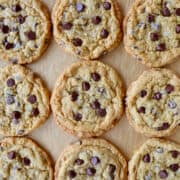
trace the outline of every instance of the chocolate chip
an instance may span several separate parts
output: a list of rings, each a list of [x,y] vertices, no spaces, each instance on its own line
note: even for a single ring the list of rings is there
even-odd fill
[[[156,92],[156,94],[155,92],[153,98],[157,100],[160,100],[162,98],[162,94],[160,92]]]
[[[138,109],[138,113],[142,113],[145,114],[146,110],[144,106],[142,106]]]
[[[148,14],[147,19],[148,22],[150,23],[155,21],[155,16],[151,14]]]
[[[70,30],[72,28],[73,24],[70,22],[65,22],[60,24],[63,29],[66,30]]]
[[[23,24],[25,22],[26,18],[24,16],[20,15],[17,17],[17,21],[21,24]]]
[[[177,106],[178,105],[174,102],[176,101],[170,100],[168,102],[168,107],[171,109],[175,109]]]
[[[27,102],[30,102],[32,104],[36,103],[37,99],[35,95],[30,95],[27,100],[29,101]]]
[[[79,13],[84,11],[85,9],[85,5],[79,2],[77,3],[76,4],[76,9],[78,13],[79,11]]]
[[[79,38],[76,38],[72,39],[72,44],[73,42],[74,46],[78,46],[77,47],[82,45],[83,41]]]
[[[169,9],[167,8],[169,7],[164,6],[161,12],[163,16],[168,17],[172,16],[171,15],[171,13]]]
[[[6,25],[2,25],[1,27],[1,31],[5,34],[9,33],[9,29],[10,30],[8,26]]]
[[[13,104],[15,101],[14,96],[10,95],[7,95],[6,99],[6,103],[9,105]]]
[[[146,90],[142,90],[140,93],[140,95],[142,98],[146,96],[147,95],[147,91]]]
[[[74,163],[77,165],[82,165],[84,162],[84,160],[80,159],[76,159]]]
[[[18,4],[12,6],[12,11],[17,12],[21,11],[22,9],[20,5]]]
[[[167,124],[166,122],[161,125],[163,126],[158,127],[157,130],[159,131],[163,130],[167,130],[170,126],[168,122]]]
[[[150,155],[149,154],[145,154],[143,157],[143,161],[146,163],[149,163],[150,161]]]
[[[105,2],[104,1],[103,6],[105,10],[110,10],[111,8],[111,4],[109,2]]]
[[[91,76],[94,81],[99,81],[101,78],[101,76],[97,73],[91,73]]]
[[[104,39],[108,37],[109,33],[106,29],[102,29],[100,34],[101,38],[105,38]]]
[[[12,119],[20,119],[21,117],[21,113],[18,111],[13,111],[12,114]]]
[[[99,163],[100,163],[100,159],[96,156],[92,157],[91,158],[91,164],[95,166],[96,165]]]
[[[74,179],[77,175],[77,174],[74,170],[70,170],[67,172],[67,176],[72,179],[73,177]]]
[[[179,23],[176,27],[176,33],[180,33],[180,25]]]
[[[179,152],[175,150],[171,150],[173,151],[170,151],[172,157],[175,159],[179,156]]]
[[[77,121],[81,121],[82,117],[82,114],[78,113],[73,113],[73,119]]]
[[[39,109],[37,108],[33,108],[31,112],[32,116],[33,116],[37,117],[39,114]]]
[[[29,166],[31,162],[29,158],[25,157],[22,159],[22,163],[26,166]]]
[[[79,95],[78,92],[74,91],[71,93],[71,101],[73,101],[73,102],[77,100]]]
[[[101,17],[97,16],[94,16],[92,19],[92,23],[96,25],[98,25],[101,21]]]
[[[29,40],[35,40],[36,38],[36,33],[32,31],[29,31],[25,33],[25,34]]]
[[[170,84],[166,84],[168,85],[165,87],[166,92],[169,94],[174,91],[174,86]]]
[[[157,51],[165,51],[166,50],[166,46],[165,43],[161,43],[157,45],[156,50]]]
[[[89,176],[94,176],[95,172],[96,174],[96,169],[95,169],[91,167],[90,167],[86,169],[86,174]]]
[[[114,173],[116,169],[116,166],[112,164],[109,164],[109,171],[108,169],[110,177],[113,179],[114,179]]]
[[[151,41],[156,41],[160,38],[159,37],[158,33],[150,33],[150,37]]]
[[[105,117],[107,113],[106,110],[107,109],[97,109],[96,112],[97,115],[101,117]]]
[[[166,170],[161,170],[159,173],[159,177],[162,179],[166,179],[168,176],[168,174]]]
[[[180,8],[178,8],[175,10],[175,14],[178,16],[180,16]]]
[[[7,49],[8,50],[14,48],[14,44],[7,41],[7,38],[5,38],[3,42],[3,44],[6,50]]]
[[[96,101],[95,99],[95,101],[91,103],[91,108],[95,109],[99,109],[101,105],[100,104],[97,99]]]
[[[87,81],[83,81],[85,82],[82,82],[82,88],[84,91],[88,91],[90,89],[90,85]]]
[[[16,155],[16,152],[12,151],[10,152],[8,152],[7,155],[10,160],[15,159]]]
[[[179,165],[177,164],[172,164],[168,167],[174,172],[175,172],[179,169]]]

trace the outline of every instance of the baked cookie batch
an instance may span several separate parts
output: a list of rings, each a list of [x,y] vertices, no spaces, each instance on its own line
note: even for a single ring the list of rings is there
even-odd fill
[[[163,0],[136,0],[124,20],[123,26],[124,32],[124,43],[126,51],[132,55],[145,65],[156,68],[145,71],[139,78],[130,85],[126,93],[120,76],[113,68],[97,60],[118,46],[122,38],[122,15],[117,0],[56,0],[52,13],[52,24],[51,26],[50,13],[41,0],[0,0],[0,58],[13,64],[0,69],[0,134],[6,137],[0,141],[0,179],[7,179],[28,180],[32,179],[41,180],[113,180],[158,180],[162,179],[173,180],[180,180],[180,145],[170,141],[158,138],[171,135],[180,123],[180,79],[173,71],[159,67],[172,63],[180,54],[180,0],[167,1]],[[22,66],[37,60],[45,52],[50,42],[52,25],[53,27],[53,35],[57,43],[65,50],[73,54],[84,61],[77,61],[62,73],[55,84],[51,99],[47,88],[40,77],[27,68]],[[54,171],[52,160],[46,152],[30,138],[20,137],[28,134],[47,120],[50,113],[50,105],[57,124],[67,132],[81,139],[67,147],[57,160]],[[104,139],[96,138],[109,130],[119,122],[123,113],[125,108],[127,118],[136,131],[153,138],[148,140],[135,152],[128,165],[119,149]]]

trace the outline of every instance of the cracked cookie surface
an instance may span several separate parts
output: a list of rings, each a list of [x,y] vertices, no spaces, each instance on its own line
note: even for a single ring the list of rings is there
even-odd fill
[[[117,46],[121,39],[122,34],[121,27],[121,16],[118,4],[116,0],[113,1],[111,0],[106,1],[102,0],[83,0],[79,1],[75,0],[57,0],[53,10],[53,15],[52,15],[54,27],[54,33],[55,39],[59,45],[60,45],[66,50],[74,54],[80,58],[89,60],[98,58]]]
[[[159,136],[157,137],[163,136],[170,135],[180,122],[180,80],[172,71],[165,69],[152,69],[154,70],[145,71],[138,79],[138,80],[132,83],[127,92],[127,115],[131,125],[138,131],[148,136]]]
[[[28,138],[21,138],[15,137],[17,138],[11,137],[13,138],[4,138],[4,139],[0,141],[0,179],[4,179],[23,180],[28,180],[32,179],[41,180],[53,180],[53,172],[52,163],[50,158],[43,149],[38,146],[35,142]]]
[[[125,19],[124,24],[125,37],[124,39],[125,49],[131,54],[139,59],[142,63],[147,65],[151,67],[158,67],[163,66],[170,63],[174,61],[174,59],[180,55],[180,0],[173,0],[169,1],[165,0],[136,0],[133,6]]]
[[[26,64],[36,60],[41,56],[46,49],[48,45],[50,40],[51,30],[50,31],[51,25],[48,11],[44,4],[39,0],[0,0],[0,55],[1,59],[11,61],[9,62],[20,64]]]
[[[53,94],[51,100],[51,104],[54,116],[55,119],[60,126],[68,132],[74,135],[81,137],[99,136],[100,135],[114,126],[120,119],[123,112],[123,89],[121,80],[119,76],[114,69],[109,66],[97,61],[84,61],[75,63],[62,74],[58,80],[54,88]]]
[[[127,172],[127,164],[125,158],[121,155],[120,151],[116,148],[110,143],[105,140],[101,139],[83,139],[67,147],[64,151],[60,156],[56,164],[55,171],[55,180],[62,180],[60,179],[67,180],[73,179],[80,180],[89,180],[93,179],[100,180],[125,180]]]
[[[133,156],[129,163],[129,180],[159,180],[163,179],[170,180],[179,180],[180,178],[180,145],[170,141],[161,139],[150,139],[142,145]]]
[[[13,136],[19,136],[27,134],[39,126],[48,118],[49,112],[49,95],[48,91],[43,84],[40,78],[36,76],[33,72],[26,68],[19,65],[12,65],[5,67],[0,70],[0,128],[0,132],[2,135]]]

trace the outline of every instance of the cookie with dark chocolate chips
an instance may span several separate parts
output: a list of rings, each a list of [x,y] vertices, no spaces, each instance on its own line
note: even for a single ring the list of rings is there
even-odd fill
[[[180,149],[180,145],[170,141],[161,139],[157,139],[153,138],[155,139],[150,139],[141,146],[134,154],[131,159],[129,163],[129,180],[159,180],[163,179],[172,180],[179,180],[180,178],[180,172],[179,174],[180,166],[180,155],[179,157]]]
[[[177,127],[180,122],[180,80],[172,71],[165,69],[154,69],[152,70],[146,71],[134,82],[130,86],[127,92],[127,114],[130,124],[139,132],[144,134],[148,136],[159,137],[167,136],[173,133],[173,130]]]
[[[83,139],[81,144],[75,143],[67,147],[60,156],[56,163],[55,170],[55,180],[70,179],[79,179],[84,180],[88,179],[103,180],[125,180],[127,177],[127,164],[125,159],[119,150],[109,142],[105,140],[101,139]],[[176,169],[178,168],[172,165],[172,169]]]
[[[81,1],[76,0],[72,1],[66,0],[56,0],[55,7],[54,5],[52,16],[54,28],[54,37],[58,44],[62,45],[64,49],[74,54],[80,58],[90,60],[97,59],[102,56],[103,52],[108,52],[116,47],[120,42],[122,36],[121,23],[122,16],[119,7],[117,0],[106,0],[108,1],[101,0],[97,0],[89,1],[85,0]]]
[[[99,136],[103,133],[112,128],[120,119],[123,112],[123,98],[124,94],[121,80],[119,76],[115,70],[109,66],[97,61],[83,61],[75,63],[64,72],[57,81],[57,82],[54,88],[53,93],[51,100],[51,104],[54,117],[58,125],[59,125],[66,131],[76,136],[81,137],[90,137]]]

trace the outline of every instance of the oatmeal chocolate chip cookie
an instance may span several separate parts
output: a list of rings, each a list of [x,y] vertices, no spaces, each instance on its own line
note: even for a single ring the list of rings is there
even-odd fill
[[[23,180],[33,179],[36,180],[53,180],[53,172],[52,163],[50,158],[43,149],[38,146],[35,142],[28,138],[13,137],[11,138],[6,138],[0,141],[0,179],[6,180],[4,179]]]
[[[54,33],[55,39],[59,45],[60,45],[66,50],[77,55],[79,58],[84,59],[90,60],[99,58],[100,56],[105,54],[109,51],[116,47],[119,43],[121,39],[122,34],[121,27],[121,16],[118,4],[116,0],[112,1],[112,0],[66,0],[56,0],[56,3],[54,7],[52,16],[54,27]]]
[[[180,178],[180,145],[170,141],[159,139],[149,139],[146,143],[142,145],[133,156],[129,163],[129,180],[159,180],[163,179],[170,180],[179,180]]]
[[[123,97],[124,93],[122,88],[122,84],[121,80],[115,70],[110,67],[109,66],[97,61],[84,61],[75,63],[68,69],[64,72],[58,80],[54,89],[53,94],[51,100],[51,104],[54,116],[55,119],[60,126],[68,132],[79,137],[83,137],[98,136],[111,128],[119,121],[121,116],[123,112]]]
[[[126,50],[131,54],[139,59],[142,63],[147,65],[151,67],[159,67],[171,63],[174,59],[180,55],[180,0],[173,0],[169,1],[165,0],[136,0],[133,6],[125,19],[124,28],[125,36],[124,41]]]
[[[101,139],[85,139],[73,144],[66,148],[59,158],[56,164],[55,169],[55,180],[66,180],[73,179],[84,180],[88,179],[105,180],[125,180],[127,172],[127,164],[125,159],[121,154],[119,150],[110,143],[105,140]]]
[[[0,134],[10,136],[19,136],[27,134],[39,126],[48,118],[49,112],[49,95],[47,90],[44,86],[40,78],[34,74],[28,69],[19,65],[10,65],[0,70],[0,129]]]
[[[127,94],[127,115],[131,125],[138,131],[148,136],[155,136],[160,137],[170,135],[175,128],[177,127],[180,122],[180,80],[172,71],[165,69],[155,69],[146,71],[139,77],[137,81],[133,82],[129,88]]]
[[[0,0],[0,57],[13,63],[23,64],[30,63],[36,60],[41,56],[48,46],[50,40],[51,30],[50,31],[51,25],[48,10],[40,0]]]

